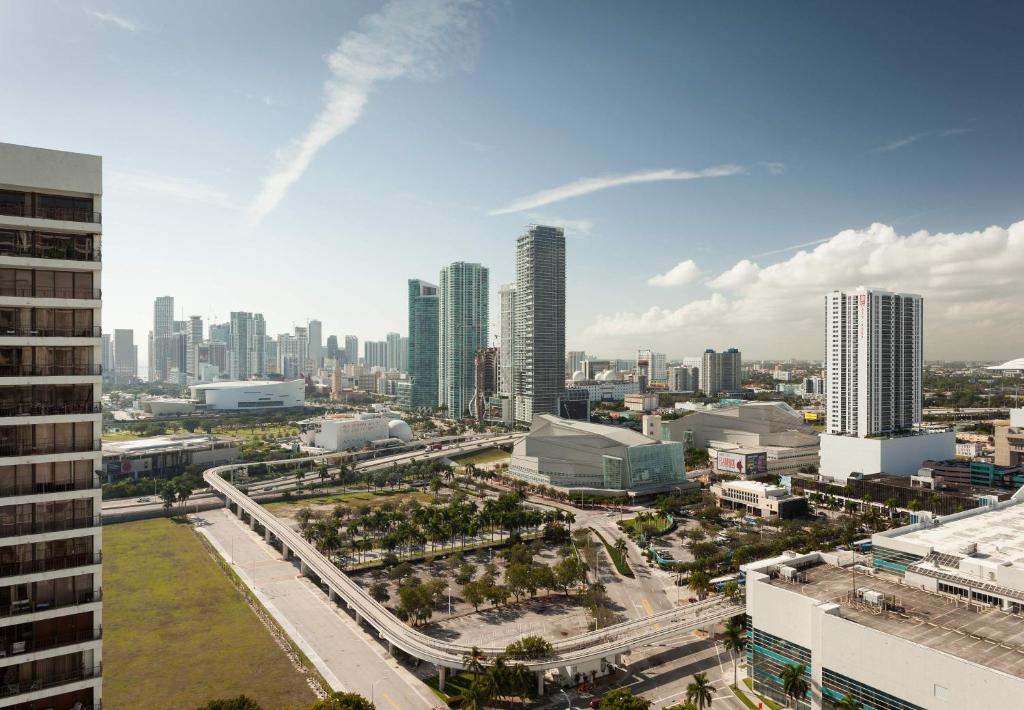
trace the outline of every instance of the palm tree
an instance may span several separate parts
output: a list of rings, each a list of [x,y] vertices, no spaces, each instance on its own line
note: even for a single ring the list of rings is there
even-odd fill
[[[835,702],[835,706],[836,710],[862,710],[863,705],[850,694],[846,694],[839,700]]]
[[[711,589],[709,572],[703,569],[695,569],[690,572],[688,584],[688,588],[697,595],[699,600],[704,600],[708,595]]]
[[[627,549],[627,544],[623,538],[618,538],[613,547],[620,556],[620,557],[625,558]]]
[[[805,677],[808,668],[803,664],[787,664],[786,668],[781,672],[780,676],[783,682],[783,689],[786,696],[793,700],[796,705],[799,706],[799,702],[804,699],[809,689],[809,684]]]
[[[725,634],[723,638],[723,644],[726,650],[733,656],[734,678],[734,687],[738,686],[738,657],[743,654],[748,642],[748,638],[745,631],[741,625],[734,620],[730,620],[725,627]]]
[[[462,660],[464,667],[473,674],[474,680],[478,679],[484,668],[482,661],[486,659],[484,652],[474,645],[471,649],[464,654]]]
[[[485,706],[493,697],[493,683],[485,676],[473,680],[469,686],[463,690],[461,707],[465,710],[484,710]]]
[[[695,704],[698,710],[703,710],[711,705],[713,699],[712,686],[705,673],[696,673],[693,680],[687,687],[686,694],[686,698],[688,702]]]

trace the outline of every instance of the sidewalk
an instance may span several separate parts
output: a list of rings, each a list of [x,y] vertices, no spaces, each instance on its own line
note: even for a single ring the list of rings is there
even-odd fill
[[[276,551],[224,508],[190,516],[198,532],[205,536],[313,664],[335,691],[356,692],[373,699],[379,709],[400,710],[437,707],[441,703],[431,690],[386,653],[382,647],[339,608],[328,601],[326,595],[309,580],[301,575],[293,563],[281,560]]]

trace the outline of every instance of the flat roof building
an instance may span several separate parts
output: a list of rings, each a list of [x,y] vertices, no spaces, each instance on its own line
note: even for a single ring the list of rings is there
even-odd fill
[[[513,476],[532,483],[572,489],[585,489],[596,493],[615,494],[638,489],[670,490],[677,487],[695,485],[686,480],[682,444],[677,442],[662,442],[643,435],[631,429],[564,419],[551,415],[536,415],[529,433],[514,445],[509,471]]]
[[[190,386],[191,398],[196,404],[198,409],[207,410],[262,410],[301,407],[305,406],[305,381],[301,379],[286,381],[260,381],[254,380],[218,382]]]
[[[166,477],[182,474],[189,465],[211,466],[231,463],[239,459],[242,440],[236,437],[217,437],[209,435],[181,434],[103,443],[103,469],[108,482],[130,477],[138,479],[140,473],[155,477]]]
[[[710,487],[711,493],[715,496],[716,502],[721,508],[736,509],[765,518],[788,519],[800,517],[807,514],[808,510],[807,498],[790,493],[786,488],[758,481],[735,480],[717,482]]]

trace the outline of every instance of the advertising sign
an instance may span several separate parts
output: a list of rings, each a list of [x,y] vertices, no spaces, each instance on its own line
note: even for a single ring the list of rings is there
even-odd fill
[[[727,452],[718,452],[717,459],[717,470],[736,473],[743,475],[757,475],[767,472],[767,454],[762,452],[739,454]]]

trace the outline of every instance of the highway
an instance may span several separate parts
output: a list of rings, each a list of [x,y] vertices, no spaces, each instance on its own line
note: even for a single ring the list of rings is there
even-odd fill
[[[355,469],[361,471],[373,471],[414,460],[430,460],[460,455],[483,449],[514,443],[523,434],[510,434],[478,438],[432,451],[421,450],[361,461],[353,465]],[[141,497],[149,500],[142,502],[135,498],[103,501],[102,510],[106,523],[128,521],[164,515],[164,506],[157,494]],[[300,483],[292,474],[249,484],[249,494],[255,501],[278,497],[284,491],[293,489]],[[223,500],[212,492],[206,490],[198,492],[189,498],[186,510],[197,512],[223,507]],[[310,462],[312,467],[338,454],[320,454],[300,459],[291,459],[274,462],[276,466],[299,462]],[[312,470],[300,482],[319,480],[318,474]],[[231,467],[245,465],[232,463]]]
[[[278,541],[284,557],[293,556],[299,559],[302,573],[316,575],[331,600],[339,600],[355,613],[357,621],[371,626],[388,645],[397,647],[414,657],[437,665],[441,669],[464,668],[462,657],[470,650],[468,646],[430,637],[410,627],[373,599],[357,584],[321,554],[298,533],[222,477],[246,466],[230,465],[210,469],[203,475],[207,483],[233,507],[235,513],[255,530],[262,530],[266,542]],[[644,618],[628,621],[575,637],[553,642],[554,652],[551,657],[526,662],[527,667],[538,674],[539,686],[545,670],[600,667],[601,662],[619,664],[621,655],[633,649],[651,645],[707,627],[744,612],[743,607],[718,596],[704,601],[659,612]],[[304,461],[318,461],[322,456],[281,462],[268,462],[268,465],[286,465]],[[502,653],[504,648],[480,648],[490,658]]]

